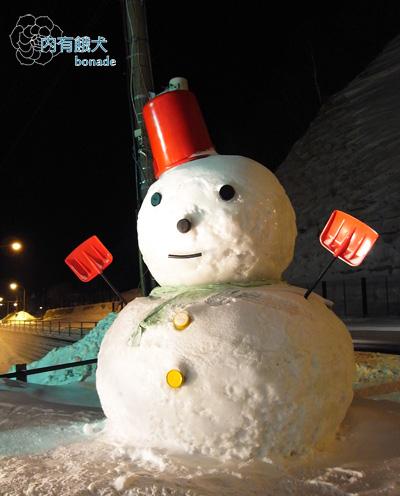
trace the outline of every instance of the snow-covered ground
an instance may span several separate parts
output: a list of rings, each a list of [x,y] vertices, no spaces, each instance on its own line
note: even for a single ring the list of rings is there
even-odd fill
[[[0,483],[2,495],[58,495],[121,494],[126,495],[149,494],[185,494],[189,495],[220,494],[248,495],[253,494],[294,494],[298,495],[343,494],[374,495],[383,494],[400,495],[400,403],[369,400],[356,397],[347,415],[337,439],[328,451],[316,453],[309,457],[295,457],[284,460],[271,460],[271,464],[254,460],[222,464],[209,459],[194,459],[183,454],[179,457],[171,458],[160,452],[115,446],[101,435],[103,413],[98,403],[93,383],[58,386],[37,386],[4,379],[0,387],[1,459]]]
[[[247,496],[252,494],[277,495],[400,495],[400,356],[369,353],[357,353],[357,380],[355,384],[355,398],[333,444],[325,452],[315,452],[307,456],[273,460],[269,463],[253,460],[222,463],[215,460],[194,458],[184,454],[173,458],[158,450],[143,450],[117,445],[102,432],[105,420],[96,391],[94,372],[86,366],[67,371],[62,370],[49,374],[30,375],[28,384],[10,379],[0,379],[0,494],[5,496],[34,495],[165,495],[213,495],[230,494]],[[101,321],[85,338],[70,346],[54,350],[41,360],[33,364],[29,368],[92,358],[115,314]]]

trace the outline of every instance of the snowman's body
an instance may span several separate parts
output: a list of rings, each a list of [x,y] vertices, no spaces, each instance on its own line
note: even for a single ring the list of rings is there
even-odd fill
[[[110,431],[132,445],[209,455],[225,459],[232,457],[244,459],[276,453],[287,455],[323,445],[334,436],[352,399],[352,388],[355,372],[352,342],[346,327],[326,305],[323,299],[313,294],[306,301],[303,289],[291,287],[277,280],[292,258],[296,233],[294,213],[285,192],[271,172],[250,159],[213,155],[177,166],[164,174],[151,187],[140,211],[138,224],[139,242],[145,261],[158,282],[163,285],[149,297],[135,299],[120,314],[106,335],[100,350],[97,375],[97,387]],[[180,388],[171,388],[166,381],[166,374],[177,369],[185,380]],[[173,322],[175,315],[184,310],[190,318],[190,325],[178,331]]]
[[[199,294],[172,293],[135,300],[125,308],[106,335],[99,355],[98,390],[109,423],[108,427],[119,440],[137,447],[166,449],[173,453],[183,452],[226,459],[233,458],[247,459],[275,454],[287,455],[304,452],[314,446],[321,447],[332,438],[351,401],[354,376],[352,345],[347,329],[318,296],[312,294],[309,301],[303,299],[304,290],[282,284],[249,287],[227,286],[197,289]],[[185,377],[184,386],[174,390],[166,383],[166,373],[173,369],[181,370]],[[174,315],[184,309],[192,322],[183,330],[177,330],[173,323]],[[140,322],[153,312],[137,346],[128,345]]]

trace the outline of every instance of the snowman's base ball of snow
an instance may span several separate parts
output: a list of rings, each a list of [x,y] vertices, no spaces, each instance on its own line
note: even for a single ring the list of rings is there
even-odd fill
[[[119,442],[145,448],[158,448],[174,453],[200,454],[221,459],[263,457],[273,454],[288,455],[307,451],[314,447],[321,448],[333,438],[351,402],[355,368],[352,340],[345,326],[316,294],[312,294],[307,301],[303,296],[304,290],[283,284],[242,288],[235,286],[219,290],[215,289],[193,297],[193,292],[136,299],[124,308],[105,336],[98,356],[97,387],[104,412],[108,418],[106,429]],[[183,385],[175,390],[166,383],[166,374],[173,369],[181,371],[185,378]],[[182,309],[190,315],[190,325],[183,330],[176,330],[172,319]],[[139,345],[133,347],[131,338],[141,321],[143,332]]]

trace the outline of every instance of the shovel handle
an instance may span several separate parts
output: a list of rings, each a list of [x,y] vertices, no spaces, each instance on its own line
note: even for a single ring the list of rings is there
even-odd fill
[[[304,295],[304,297],[306,300],[321,279],[326,272],[337,258],[335,257],[333,257],[326,266],[321,272],[317,278],[313,283],[311,286]]]
[[[100,272],[100,274],[102,277],[110,287],[115,293],[118,297],[120,301],[121,301],[123,305],[127,305],[127,301],[124,298],[120,293],[113,285],[103,273],[104,272]]]

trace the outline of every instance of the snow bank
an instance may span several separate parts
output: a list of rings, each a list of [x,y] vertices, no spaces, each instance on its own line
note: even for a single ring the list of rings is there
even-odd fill
[[[89,321],[98,321],[106,317],[110,313],[116,311],[118,304],[115,302],[106,302],[94,304],[52,309],[47,310],[42,320],[70,321],[72,322]]]
[[[329,260],[329,254],[319,246],[318,237],[333,210],[338,209],[353,215],[368,224],[380,234],[379,239],[364,262],[356,270],[343,263],[337,263],[325,276],[326,280],[360,277],[365,277],[375,274],[387,275],[400,273],[400,169],[397,162],[400,152],[399,128],[400,100],[398,96],[400,81],[400,37],[396,37],[374,62],[345,88],[334,96],[324,105],[304,136],[294,145],[285,161],[280,166],[276,173],[292,202],[296,215],[298,234],[293,261],[285,273],[285,279],[302,285],[312,281]]]
[[[59,348],[55,348],[39,361],[33,362],[27,366],[28,370],[51,366],[66,363],[71,363],[96,358],[103,338],[106,332],[117,316],[117,313],[112,313],[103,319],[82,339],[71,345]],[[83,380],[93,375],[96,369],[96,364],[90,364],[68,369],[55,370],[50,372],[35,374],[29,376],[29,382],[40,384],[53,385],[67,384]]]
[[[35,317],[28,313],[28,312],[27,312],[22,311],[11,314],[9,314],[1,321],[9,323],[18,321],[36,320]]]

